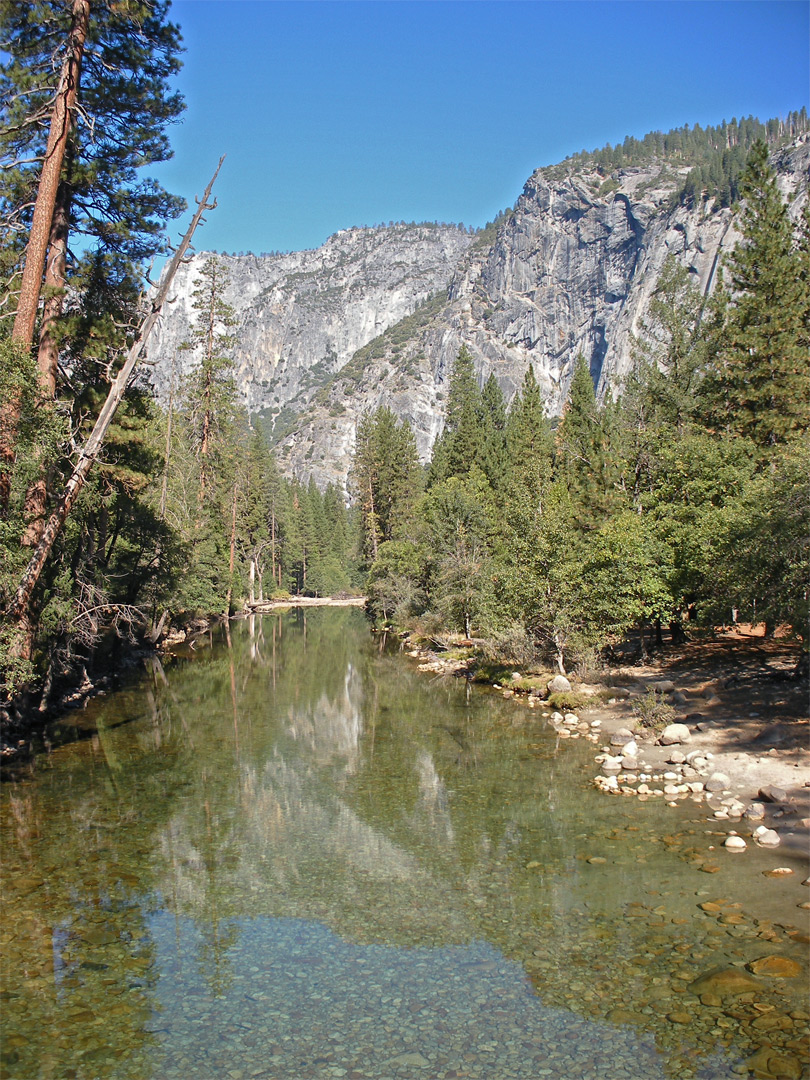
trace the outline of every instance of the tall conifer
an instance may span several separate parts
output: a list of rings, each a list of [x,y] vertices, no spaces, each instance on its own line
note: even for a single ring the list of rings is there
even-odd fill
[[[512,402],[506,430],[510,489],[520,489],[516,497],[523,498],[528,496],[535,501],[551,478],[553,458],[553,442],[550,424],[545,414],[539,387],[531,364],[526,371],[521,390]]]
[[[770,447],[806,430],[810,421],[810,363],[808,356],[810,317],[810,290],[808,286],[806,241],[794,244],[793,228],[775,176],[768,163],[767,147],[761,141],[754,145],[741,186],[746,202],[741,221],[742,238],[727,262],[732,297],[721,345],[715,359],[709,382],[712,414],[721,430],[751,438],[759,447]]]
[[[429,483],[435,483],[453,476],[465,476],[474,465],[478,463],[483,434],[483,407],[481,391],[477,380],[472,356],[466,346],[462,345],[455,360],[450,374],[445,423],[445,427],[435,446],[429,476]]]

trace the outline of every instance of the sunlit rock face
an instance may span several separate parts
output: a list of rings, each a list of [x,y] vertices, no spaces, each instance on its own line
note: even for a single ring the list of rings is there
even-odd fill
[[[220,255],[230,280],[223,299],[233,307],[237,318],[235,359],[238,384],[250,411],[274,418],[294,400],[298,410],[305,408],[312,395],[363,346],[414,310],[431,295],[446,288],[457,263],[474,239],[456,226],[394,225],[386,227],[345,229],[331,237],[318,249],[279,255]],[[163,399],[167,399],[174,369],[176,382],[197,360],[194,354],[182,349],[194,320],[193,295],[201,267],[212,253],[201,252],[180,268],[159,324],[147,343],[147,357],[153,365],[151,379]]]
[[[291,410],[299,414],[279,444],[279,463],[288,474],[345,484],[359,417],[383,404],[411,423],[424,461],[443,425],[448,373],[461,343],[470,348],[482,383],[492,372],[510,401],[531,363],[551,415],[561,412],[578,355],[586,358],[600,397],[610,388],[618,391],[632,361],[632,343],[667,257],[673,254],[705,294],[713,289],[721,259],[739,239],[731,210],[701,204],[693,208],[674,206],[672,196],[687,169],[656,164],[617,171],[606,185],[603,175],[562,165],[538,170],[527,181],[513,211],[493,236],[471,237],[459,230],[410,226],[340,232],[317,251],[260,260],[250,255],[227,261],[236,272],[230,298],[240,312],[239,379],[251,410],[291,420]],[[154,382],[165,390],[173,351],[187,328],[193,265],[178,284],[178,302],[166,316],[149,354],[159,358]],[[796,220],[807,197],[810,145],[805,138],[772,159]],[[405,334],[390,330],[372,356],[359,356],[346,368],[354,350],[376,338],[429,296],[447,288],[448,300]]]

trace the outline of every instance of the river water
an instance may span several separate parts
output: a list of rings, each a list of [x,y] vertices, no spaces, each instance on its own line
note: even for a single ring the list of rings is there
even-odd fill
[[[591,787],[593,744],[559,740],[538,714],[490,690],[417,672],[409,659],[380,648],[357,609],[325,609],[252,618],[164,665],[150,664],[130,686],[62,719],[29,774],[2,786],[2,1076],[8,1078],[175,1080],[477,1078],[481,1080],[628,1080],[738,1077],[753,1054],[767,1075],[799,1076],[807,1051],[805,875],[787,855],[754,850],[737,857],[722,850],[723,829],[692,801],[674,808],[605,796]],[[801,975],[759,977],[745,992],[701,1001],[690,986],[700,975],[775,955],[801,965]],[[764,876],[778,864],[796,868],[794,875]]]

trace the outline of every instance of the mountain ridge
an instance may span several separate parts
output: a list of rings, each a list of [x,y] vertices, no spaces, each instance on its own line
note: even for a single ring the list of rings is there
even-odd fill
[[[653,157],[608,171],[596,152],[582,160],[540,167],[528,178],[514,206],[476,234],[455,226],[402,224],[341,230],[314,251],[276,256],[222,256],[233,276],[227,300],[238,309],[237,379],[249,410],[277,447],[278,462],[286,474],[345,485],[358,419],[383,404],[411,423],[423,461],[442,427],[447,374],[461,343],[471,351],[480,381],[494,373],[508,402],[532,363],[550,416],[560,413],[578,354],[586,356],[599,396],[620,386],[629,369],[632,341],[666,258],[671,254],[687,267],[704,294],[712,291],[721,257],[737,242],[733,207],[724,205],[720,187],[685,196],[684,182],[695,173],[695,161]],[[156,390],[166,398],[170,364],[188,327],[194,270],[207,255],[200,253],[177,284],[175,301],[148,347]],[[810,171],[810,142],[806,131],[773,150],[772,161],[795,219],[806,201]]]

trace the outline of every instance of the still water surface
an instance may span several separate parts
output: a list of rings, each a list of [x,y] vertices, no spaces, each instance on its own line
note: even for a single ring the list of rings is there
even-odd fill
[[[327,609],[251,618],[188,657],[152,666],[131,687],[64,719],[30,776],[2,786],[2,1077],[131,1080],[264,1080],[441,1078],[599,1080],[738,1077],[764,1039],[798,1077],[806,1052],[805,978],[762,979],[758,990],[706,1006],[689,992],[690,983],[704,972],[774,954],[804,962],[798,877],[770,879],[774,854],[750,850],[742,859],[709,849],[725,837],[697,804],[671,808],[606,797],[591,788],[593,745],[558,741],[539,715],[484,689],[415,672],[407,659],[380,650],[358,610]],[[707,900],[724,900],[718,913],[699,908]]]

